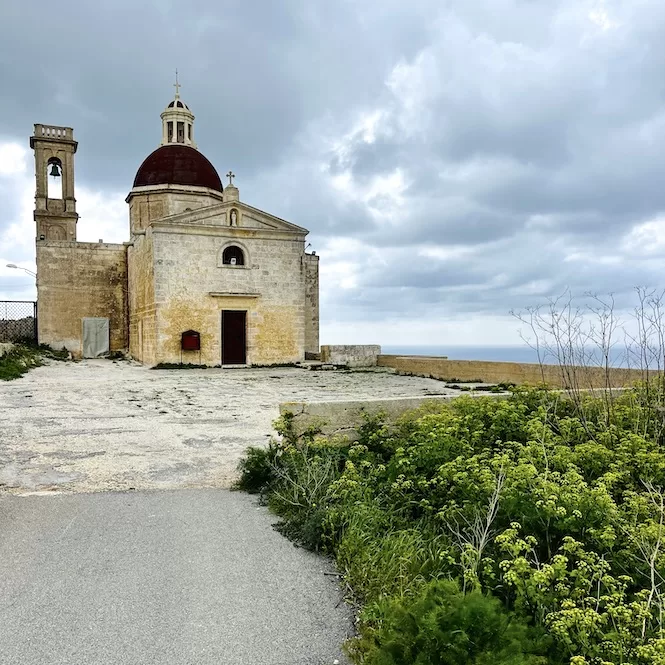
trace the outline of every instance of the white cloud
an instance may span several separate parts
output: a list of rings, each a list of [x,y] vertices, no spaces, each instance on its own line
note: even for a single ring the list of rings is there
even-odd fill
[[[417,251],[418,255],[427,258],[433,258],[442,261],[460,258],[471,255],[474,251],[472,247],[464,246],[432,246],[428,247],[420,247]]]
[[[624,251],[634,255],[648,256],[649,257],[665,254],[665,217],[661,217],[636,225],[622,240],[621,247]]]
[[[34,283],[34,279],[21,270],[5,268],[10,263],[35,271],[34,246],[35,233],[32,213],[34,206],[34,183],[27,165],[32,156],[27,149],[15,142],[0,143],[0,194],[6,202],[4,213],[4,223],[0,232],[0,299],[34,299],[36,294]]]
[[[589,11],[588,16],[589,20],[600,28],[604,32],[614,29],[620,26],[620,23],[612,18],[608,9],[606,0],[598,0],[593,8]]]
[[[0,143],[0,177],[14,176],[26,172],[29,155],[28,150],[17,143],[11,142]]]
[[[328,295],[340,289],[349,290],[357,288],[362,258],[366,255],[368,248],[353,238],[329,238],[319,252],[326,258],[320,262],[320,281],[322,285],[321,299],[324,303],[329,299]]]
[[[110,243],[121,243],[129,239],[129,227],[128,206],[124,200],[126,194],[119,192],[106,192],[99,190],[93,190],[80,186],[77,190],[77,210],[79,214],[79,221],[77,227],[77,237],[79,241],[88,242],[96,242],[100,239]]]

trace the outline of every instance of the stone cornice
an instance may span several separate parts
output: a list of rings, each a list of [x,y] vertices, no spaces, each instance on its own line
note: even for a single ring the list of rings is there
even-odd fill
[[[257,217],[265,219],[258,219],[255,221],[269,225],[275,223],[274,229],[277,230],[286,230],[291,233],[298,233],[309,234],[308,230],[240,201],[233,200],[219,203],[214,205],[183,212],[163,217],[155,221],[175,223],[185,222],[189,224],[197,223],[201,220],[221,214],[224,214],[233,208],[237,208],[249,217],[253,212]],[[281,226],[286,228],[280,229]]]
[[[193,235],[216,236],[231,238],[260,238],[299,241],[305,241],[307,231],[297,232],[287,230],[263,228],[253,228],[235,227],[206,224],[180,224],[169,221],[155,221],[150,224],[154,233],[176,233],[184,235]]]
[[[105,243],[91,242],[48,240],[37,240],[36,245],[38,248],[43,247],[51,247],[68,248],[83,249],[87,250],[91,249],[104,250],[113,250],[111,251],[124,250],[127,248],[127,243],[117,244],[119,243]]]
[[[223,193],[213,189],[205,187],[184,185],[172,184],[159,184],[161,185],[133,187],[124,201],[129,203],[132,197],[143,194],[172,193],[178,192],[192,194],[202,194],[207,195],[222,201]]]

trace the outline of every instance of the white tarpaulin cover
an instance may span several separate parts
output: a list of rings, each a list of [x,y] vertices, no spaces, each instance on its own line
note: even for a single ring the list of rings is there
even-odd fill
[[[88,317],[83,319],[83,358],[93,358],[108,354],[109,350],[109,318],[98,318]]]

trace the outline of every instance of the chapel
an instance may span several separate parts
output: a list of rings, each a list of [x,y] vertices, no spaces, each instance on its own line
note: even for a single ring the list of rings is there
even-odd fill
[[[35,212],[39,342],[70,351],[76,357],[95,357],[122,352],[147,365],[186,363],[214,366],[268,365],[300,362],[319,351],[319,256],[305,251],[308,230],[242,202],[231,170],[224,185],[213,164],[198,150],[194,129],[195,116],[181,97],[177,80],[175,96],[161,114],[161,143],[138,168],[126,201],[128,205],[129,240],[123,244],[78,242],[73,159],[78,147],[71,128],[36,124],[30,142],[35,155],[36,173]]]

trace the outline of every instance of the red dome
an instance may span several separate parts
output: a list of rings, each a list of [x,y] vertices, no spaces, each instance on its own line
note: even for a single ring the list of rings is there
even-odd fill
[[[207,158],[197,150],[189,146],[181,144],[168,144],[160,147],[148,156],[139,168],[134,181],[134,187],[170,184],[205,187],[221,192],[223,188],[220,178],[214,167]]]

